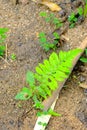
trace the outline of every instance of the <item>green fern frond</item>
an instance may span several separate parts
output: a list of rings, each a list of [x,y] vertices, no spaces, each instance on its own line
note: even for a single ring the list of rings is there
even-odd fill
[[[44,86],[43,92],[44,90],[45,92],[47,97],[48,96],[53,92],[51,91],[54,91],[58,86],[58,82],[62,81],[69,76],[70,72],[70,69],[72,66],[73,57],[74,59],[76,55],[77,56],[81,51],[80,49],[74,49],[76,50],[72,50],[67,52],[60,51],[59,55],[58,55],[54,52],[51,54],[48,60],[44,60],[42,65],[41,62],[36,69],[35,77],[37,81],[39,81],[41,87],[43,88],[42,86]],[[48,95],[48,90],[46,89],[49,89],[49,93]]]
[[[35,68],[36,72],[34,73],[33,73],[30,71],[29,70],[26,76],[27,83],[31,86],[30,87],[27,91],[26,93],[22,91],[23,92],[18,94],[20,95],[16,96],[16,99],[18,99],[18,98],[22,100],[24,99],[25,100],[31,98],[31,95],[35,104],[36,108],[38,108],[42,109],[41,102],[49,96],[51,96],[52,92],[58,88],[58,83],[64,81],[69,75],[71,70],[69,69],[71,68],[73,63],[73,59],[81,52],[83,51],[79,49],[73,49],[75,50],[71,50],[67,52],[62,51],[61,50],[59,54],[58,54],[54,52],[51,54],[48,60],[46,59],[42,62],[44,63],[39,63],[39,65]],[[26,94],[27,92],[27,95],[29,95],[27,99],[23,94]],[[24,97],[22,99],[21,95],[22,96]],[[30,95],[29,93],[30,90]]]

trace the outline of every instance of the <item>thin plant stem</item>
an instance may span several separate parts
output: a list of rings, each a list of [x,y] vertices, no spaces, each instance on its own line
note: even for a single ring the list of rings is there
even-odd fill
[[[0,57],[3,61],[9,65],[11,65],[6,61],[8,60],[4,59],[1,55]]]

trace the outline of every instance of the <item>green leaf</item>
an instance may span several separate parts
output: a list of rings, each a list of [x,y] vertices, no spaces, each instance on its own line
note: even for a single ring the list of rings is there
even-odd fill
[[[24,88],[23,86],[22,91],[28,93],[29,95],[30,92],[29,88],[25,87]]]
[[[53,65],[51,66],[56,67],[57,64],[58,66],[59,60],[58,62],[58,57],[55,53],[54,51],[50,56],[49,59],[50,65]]]
[[[39,67],[37,65],[36,70],[36,72],[41,75],[43,75],[43,70]]]
[[[83,14],[83,8],[81,7],[79,7],[78,10],[79,15],[82,16]]]
[[[47,94],[45,93],[44,89],[39,86],[37,88],[39,95],[41,95],[41,98],[42,96],[45,100],[47,98]]]
[[[60,22],[58,18],[54,18],[53,21],[54,25],[55,24],[61,23]]]
[[[57,53],[54,52],[50,55],[52,56],[54,61],[55,61],[55,63],[58,67],[59,61],[60,63]]]
[[[40,45],[42,45],[47,42],[46,36],[44,32],[40,32],[39,35],[39,41],[42,43],[44,43]]]
[[[14,60],[16,60],[16,54],[12,53],[11,55],[11,59]]]
[[[38,109],[39,107],[39,109],[43,109],[44,106],[42,105],[41,101],[38,100],[36,95],[34,95],[33,98],[35,105],[34,103],[34,107]]]
[[[45,84],[42,83],[41,87],[44,89],[45,93],[49,96],[51,96],[51,91],[49,87],[48,86],[48,82],[45,82]]]
[[[50,71],[50,64],[48,60],[44,60],[44,65],[47,71]]]
[[[47,13],[44,11],[43,11],[38,14],[42,17],[47,17]]]
[[[56,28],[59,28],[63,26],[63,23],[59,22],[61,23],[57,23],[56,26]]]
[[[40,32],[39,35],[39,37],[46,37],[45,33],[44,32]]]
[[[9,29],[7,28],[0,28],[0,35],[5,33],[8,32]]]
[[[72,28],[74,28],[75,27],[75,23],[71,23],[69,27]]]
[[[20,100],[18,99],[23,100],[28,100],[32,95],[32,91],[25,87],[23,88],[22,88],[21,92],[16,95],[15,98],[15,99]]]
[[[62,115],[55,112],[51,109],[49,109],[48,111],[48,115],[49,114],[53,116],[60,116]]]
[[[52,13],[51,12],[49,16],[51,19],[55,18],[54,14]]]
[[[32,86],[34,85],[35,81],[33,72],[29,71],[28,71],[26,75],[26,80],[29,85]]]
[[[50,50],[49,45],[46,43],[45,43],[41,44],[41,45],[45,51],[46,52]]]
[[[43,115],[47,115],[49,113],[46,111],[42,111],[44,112],[41,111],[39,112],[37,112],[37,116],[39,117]]]
[[[43,64],[39,63],[39,66],[42,71],[43,71],[43,75],[47,73],[48,71],[47,67]]]
[[[87,58],[83,57],[81,57],[80,60],[81,61],[85,63],[87,63]]]
[[[75,19],[75,13],[73,13],[75,12],[71,13],[69,17],[68,16],[68,21],[71,22]]]
[[[60,51],[59,56],[60,61],[64,61],[65,59],[64,60],[64,55],[63,51]]]
[[[34,74],[36,75],[34,75],[36,80],[40,82],[41,82],[42,78],[42,76],[37,73]]]
[[[62,73],[63,72],[69,73],[70,72],[70,68],[68,68],[64,66],[63,67],[62,65],[58,67],[58,71],[59,69]]]
[[[44,37],[43,37],[38,40],[42,43],[46,43],[47,41],[48,40]]]
[[[78,20],[79,19],[75,17],[73,20],[73,22],[77,22]]]
[[[58,70],[57,73],[56,73],[53,75],[57,81],[63,81],[66,77],[67,79],[67,75],[65,73]]]
[[[60,37],[58,33],[56,32],[54,32],[53,35],[55,38],[56,39],[60,39]]]
[[[51,20],[51,18],[50,17],[46,17],[45,20],[46,22],[50,22]]]
[[[58,86],[57,81],[51,76],[49,77],[50,81],[49,83],[48,81],[48,85],[51,90],[55,90]]]

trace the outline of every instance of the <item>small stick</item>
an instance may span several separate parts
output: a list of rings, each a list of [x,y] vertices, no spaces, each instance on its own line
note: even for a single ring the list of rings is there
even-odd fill
[[[9,65],[11,65],[7,62],[8,61],[1,56],[0,57],[1,59]]]
[[[53,92],[52,96],[48,97],[49,98],[43,101],[44,109],[42,110],[47,111],[49,109],[59,94],[65,83],[68,78],[66,79],[62,82],[60,83],[58,88]],[[87,37],[86,37],[83,42],[82,42],[80,47],[77,48],[82,49],[82,52],[81,53],[76,56],[78,57],[75,57],[74,61],[73,59],[73,64],[71,69],[71,73],[73,69],[80,57],[84,51],[87,46]]]
[[[64,35],[61,35],[61,39],[66,40],[64,41],[69,41],[69,38]]]

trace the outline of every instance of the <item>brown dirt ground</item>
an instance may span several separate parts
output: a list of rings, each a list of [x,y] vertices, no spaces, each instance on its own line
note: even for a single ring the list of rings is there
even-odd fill
[[[8,46],[8,57],[7,62],[8,60],[9,66],[4,60],[0,60],[0,130],[33,130],[34,125],[36,120],[36,110],[32,109],[32,101],[28,101],[24,102],[14,100],[14,98],[17,93],[22,87],[26,85],[25,76],[25,75],[28,69],[29,70],[34,71],[35,66],[44,59],[48,57],[51,52],[47,53],[45,53],[41,47],[39,45],[38,39],[36,35],[39,32],[43,31],[47,33],[51,32],[54,30],[53,29],[48,22],[47,24],[39,15],[40,10],[41,11],[45,11],[50,12],[47,7],[39,5],[29,0],[29,4],[25,5],[20,5],[14,6],[7,0],[0,0],[0,27],[4,27],[9,28],[8,36],[6,41]],[[87,79],[87,67],[86,63],[83,67],[83,65],[77,65],[77,67],[73,72],[71,76],[67,82],[65,86],[67,86],[61,92],[55,108],[55,111],[62,114],[62,116],[60,117],[52,117],[46,129],[47,130],[86,130],[87,128],[87,91],[85,95],[84,90],[85,89],[80,88],[78,83],[81,81],[85,82]],[[58,51],[61,49],[66,50],[77,47],[80,45],[83,40],[87,35],[87,19],[80,25],[79,25],[72,29],[69,29],[65,35],[69,38],[69,41],[63,45],[59,48],[58,47]],[[13,52],[17,55],[17,59],[14,61],[11,60],[10,56]]]

